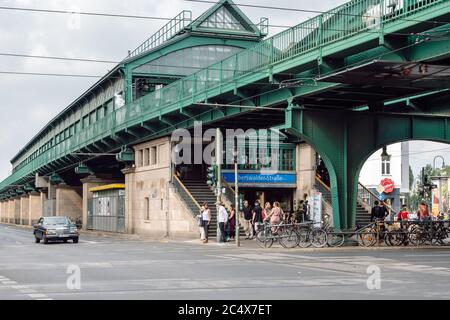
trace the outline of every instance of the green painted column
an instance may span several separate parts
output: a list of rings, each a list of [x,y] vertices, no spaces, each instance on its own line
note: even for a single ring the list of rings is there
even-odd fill
[[[367,141],[364,133],[365,131],[352,121],[348,114],[344,113],[332,113],[312,111],[307,111],[303,109],[289,108],[287,112],[286,123],[289,132],[303,139],[311,145],[322,157],[329,171],[331,185],[332,203],[334,218],[335,228],[346,229],[354,227],[355,223],[357,191],[359,173],[361,165],[360,164],[364,162],[365,154],[358,151],[360,143],[354,140]],[[363,130],[356,135],[355,135],[357,130]]]

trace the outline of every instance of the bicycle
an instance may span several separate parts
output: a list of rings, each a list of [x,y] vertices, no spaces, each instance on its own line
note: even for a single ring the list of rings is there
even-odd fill
[[[297,247],[299,241],[299,237],[297,233],[294,229],[291,224],[287,224],[283,221],[277,225],[272,225],[265,219],[262,230],[259,231],[256,236],[256,241],[259,246],[263,248],[270,248],[276,240],[278,243],[285,248],[293,248]],[[272,230],[275,228],[275,232]]]
[[[331,226],[330,221],[330,216],[326,214],[324,218],[325,222],[322,228],[327,234],[327,245],[330,247],[342,247],[345,241],[345,237],[343,233],[339,231],[340,232],[335,232],[334,228]]]
[[[313,226],[318,223],[311,221],[298,224],[296,232],[298,233],[299,237],[299,246],[303,248],[307,248],[311,246],[318,248],[322,248],[326,245],[328,241],[328,237],[327,233],[323,228]]]

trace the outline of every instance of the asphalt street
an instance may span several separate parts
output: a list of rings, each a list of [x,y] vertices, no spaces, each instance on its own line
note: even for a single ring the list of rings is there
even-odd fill
[[[282,248],[261,249],[244,242],[240,249],[233,245],[203,244],[191,241],[175,241],[125,240],[118,237],[82,236],[79,243],[35,244],[30,230],[0,224],[0,300],[37,300],[150,299],[212,300],[243,299],[286,300],[296,299],[450,299],[450,249],[391,249],[387,250],[345,249],[318,251],[314,252],[300,249],[287,250]],[[74,275],[79,271],[79,287],[74,286]]]

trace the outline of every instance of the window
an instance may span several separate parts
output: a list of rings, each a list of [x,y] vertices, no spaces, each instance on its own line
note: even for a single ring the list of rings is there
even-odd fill
[[[390,158],[388,159],[383,159],[382,162],[382,175],[391,175],[391,165]]]
[[[83,119],[83,128],[87,128],[89,125],[89,116],[84,116]]]
[[[152,166],[157,164],[157,146],[153,146],[152,148],[151,146],[150,153],[150,165],[152,165]]]
[[[146,221],[150,221],[150,198],[146,197],[145,200],[145,219]]]
[[[143,150],[139,150],[137,153],[136,166],[138,167],[142,167],[144,165],[143,160],[144,160],[143,157]]]
[[[202,23],[201,27],[210,28],[222,29],[233,30],[240,30],[245,31],[246,29],[233,15],[227,8],[222,7],[209,17],[206,21]]]
[[[143,150],[143,166],[149,166],[150,164],[149,153],[150,155],[150,149],[147,148]]]

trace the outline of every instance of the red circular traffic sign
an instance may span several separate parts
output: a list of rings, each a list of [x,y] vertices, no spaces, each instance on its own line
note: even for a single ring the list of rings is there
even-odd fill
[[[384,193],[392,193],[394,191],[395,185],[394,181],[391,179],[384,179],[383,181],[382,179],[381,185],[382,185],[384,189]]]

